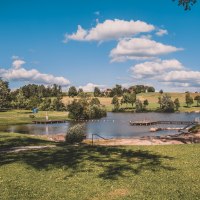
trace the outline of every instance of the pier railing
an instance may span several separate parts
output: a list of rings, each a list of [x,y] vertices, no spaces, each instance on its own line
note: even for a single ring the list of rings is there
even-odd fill
[[[92,134],[92,145],[94,145],[94,136],[96,136],[104,140],[109,140],[97,134]]]

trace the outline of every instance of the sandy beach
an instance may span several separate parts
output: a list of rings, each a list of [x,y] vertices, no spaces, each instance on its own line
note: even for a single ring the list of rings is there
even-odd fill
[[[96,139],[93,141],[93,145],[101,145],[106,146],[104,145],[110,146],[137,145],[163,145],[182,144],[186,144],[199,143],[200,141],[200,132],[196,133],[182,133],[174,135],[162,136],[153,136],[151,137],[149,136],[137,138],[129,138],[109,139],[105,139],[107,140],[101,139]],[[65,140],[65,135],[63,134],[58,134],[60,135],[42,136],[43,137],[49,140],[57,142],[64,142]],[[92,139],[87,139],[82,143],[87,144],[92,144]]]

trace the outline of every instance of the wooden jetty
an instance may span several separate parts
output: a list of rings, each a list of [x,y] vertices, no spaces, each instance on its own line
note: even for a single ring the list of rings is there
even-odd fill
[[[61,123],[65,123],[68,121],[66,120],[36,120],[32,122],[35,124],[52,124]]]
[[[135,126],[145,126],[156,125],[157,123],[157,121],[130,121],[130,125]]]
[[[161,124],[167,124],[182,125],[193,125],[198,124],[197,122],[193,121],[130,121],[130,125],[133,126],[147,126]]]

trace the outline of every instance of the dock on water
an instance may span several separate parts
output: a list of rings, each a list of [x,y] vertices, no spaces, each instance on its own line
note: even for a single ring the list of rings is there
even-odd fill
[[[193,125],[198,124],[197,122],[193,121],[130,121],[130,125],[133,126],[147,126],[161,124],[167,124],[182,125]]]
[[[157,121],[130,121],[130,125],[135,126],[145,126],[156,125],[157,123]]]
[[[61,123],[65,123],[68,121],[66,120],[34,120],[33,123],[36,124],[52,124]]]

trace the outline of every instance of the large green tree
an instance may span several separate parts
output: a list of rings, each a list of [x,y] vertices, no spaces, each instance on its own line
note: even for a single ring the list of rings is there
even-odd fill
[[[9,83],[6,81],[2,81],[4,80],[0,79],[0,109],[5,109],[9,107],[10,105],[10,94]]]
[[[94,97],[98,97],[101,96],[101,92],[99,88],[97,87],[95,87],[94,90]]]
[[[68,96],[71,97],[77,96],[78,94],[76,87],[72,86],[71,86],[68,91]]]
[[[159,102],[160,101],[161,108],[160,106],[161,111],[166,112],[174,112],[174,110],[175,106],[173,100],[172,102],[171,96],[170,96],[166,94],[161,97],[160,98]]]
[[[193,103],[193,99],[190,95],[190,93],[186,93],[185,97],[185,101],[187,105],[187,107],[191,106]]]
[[[197,107],[199,107],[200,101],[200,95],[196,95],[198,96],[195,96],[194,100],[196,101],[197,105]]]

